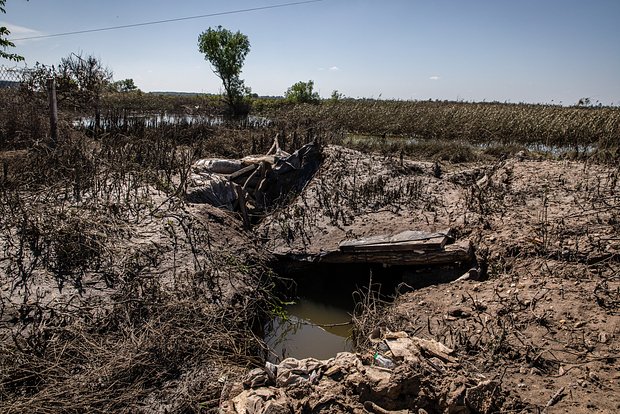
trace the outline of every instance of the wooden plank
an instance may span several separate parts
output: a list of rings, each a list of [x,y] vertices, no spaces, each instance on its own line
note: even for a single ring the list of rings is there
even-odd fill
[[[392,236],[383,235],[367,237],[354,240],[345,240],[339,244],[339,249],[344,252],[354,252],[371,251],[375,252],[382,251],[394,251],[433,250],[442,248],[447,244],[449,231],[434,233],[407,230]]]
[[[445,238],[442,240],[436,239],[430,240],[395,243],[382,243],[347,247],[339,249],[344,252],[358,253],[369,252],[411,252],[420,251],[425,252],[427,251],[440,250],[446,242]]]
[[[228,179],[232,181],[237,178],[254,171],[258,166],[257,164],[251,164],[229,175]]]
[[[473,251],[472,246],[469,240],[463,240],[447,246],[442,249],[426,251],[378,251],[354,252],[334,251],[315,256],[313,259],[309,258],[309,260],[324,263],[373,263],[395,265],[435,265],[461,263],[465,263],[473,259]]]
[[[371,236],[363,238],[351,240],[346,240],[340,243],[339,246],[340,249],[343,250],[350,247],[355,247],[365,245],[370,245],[380,243],[389,243],[390,236],[384,235],[379,235],[377,236]]]

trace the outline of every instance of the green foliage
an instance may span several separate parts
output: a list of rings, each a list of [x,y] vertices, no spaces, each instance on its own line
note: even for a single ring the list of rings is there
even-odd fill
[[[313,91],[314,83],[311,79],[307,82],[300,81],[294,84],[288,88],[285,94],[285,97],[288,101],[296,103],[316,103],[320,102],[320,97],[318,92]]]
[[[110,88],[112,92],[125,93],[139,90],[135,84],[133,79],[129,78],[122,80],[116,81],[110,84]]]
[[[332,102],[336,102],[341,100],[345,98],[344,94],[341,93],[337,90],[333,90],[330,99]]]
[[[22,61],[25,59],[21,56],[16,54],[10,53],[6,51],[9,47],[15,47],[15,44],[6,38],[11,32],[6,28],[8,27],[0,26],[0,58],[7,59],[11,61]],[[7,0],[0,0],[0,13],[6,13],[4,7]]]
[[[250,50],[250,43],[247,36],[238,31],[234,33],[220,26],[215,29],[211,28],[199,35],[198,43],[199,51],[205,54],[205,59],[211,63],[213,72],[222,80],[225,92],[225,100],[231,111],[233,116],[245,115],[248,111],[248,106],[246,102],[246,96],[250,93],[249,88],[245,87],[244,83],[240,76],[243,64],[246,57]]]

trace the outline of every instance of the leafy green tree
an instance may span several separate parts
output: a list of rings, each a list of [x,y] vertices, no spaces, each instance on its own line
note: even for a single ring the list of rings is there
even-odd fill
[[[121,80],[113,82],[110,86],[111,90],[114,92],[125,93],[139,90],[132,79],[128,77],[128,79]]]
[[[249,88],[244,86],[244,82],[240,77],[244,60],[250,50],[250,43],[247,36],[238,31],[234,33],[220,26],[215,29],[211,28],[199,35],[198,42],[199,51],[205,55],[205,59],[211,63],[213,72],[220,78],[223,84],[225,92],[225,100],[231,111],[233,116],[238,116],[247,114],[248,110],[248,106],[246,102],[246,97],[250,92]]]
[[[313,91],[314,83],[311,79],[307,82],[300,81],[294,84],[288,88],[285,94],[285,98],[290,101],[296,103],[317,103],[321,100],[318,92]]]
[[[338,90],[333,90],[331,96],[331,101],[336,102],[337,102],[345,98],[344,94],[340,93]]]
[[[0,29],[0,58],[7,59],[11,61],[16,61],[16,62],[24,60],[23,56],[16,54],[12,53],[8,53],[6,50],[10,47],[15,47],[15,44],[6,38],[10,33],[7,27],[1,26]],[[6,0],[0,0],[0,13],[6,13],[4,6],[5,6]]]

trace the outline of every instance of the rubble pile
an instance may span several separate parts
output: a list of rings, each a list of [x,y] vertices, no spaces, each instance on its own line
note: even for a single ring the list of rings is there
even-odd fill
[[[376,352],[362,355],[344,352],[328,360],[286,358],[277,365],[267,362],[263,368],[257,368],[249,372],[243,382],[229,386],[222,395],[221,412],[228,414],[322,413],[341,412],[386,414],[384,413],[487,413],[516,408],[523,405],[503,391],[499,381],[488,379],[481,375],[476,377],[466,376],[452,350],[437,341],[408,336],[405,332],[386,332],[372,339]]]

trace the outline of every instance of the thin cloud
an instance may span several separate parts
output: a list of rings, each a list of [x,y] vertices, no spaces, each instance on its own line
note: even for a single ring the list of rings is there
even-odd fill
[[[34,29],[23,26],[15,25],[4,21],[0,21],[0,26],[6,27],[10,32],[9,41],[12,38],[24,37],[45,35],[45,33]],[[17,41],[16,39],[16,43],[24,42],[27,40]]]
[[[440,80],[440,76],[436,75],[432,75],[434,76],[430,76],[429,79],[435,81]]]
[[[331,71],[338,71],[340,70],[339,67],[335,66],[333,66],[328,69]]]

